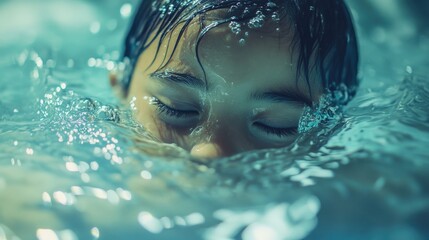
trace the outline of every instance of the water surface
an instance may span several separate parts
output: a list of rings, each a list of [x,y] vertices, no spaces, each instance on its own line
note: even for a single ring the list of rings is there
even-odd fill
[[[107,73],[119,61],[121,41],[135,2],[45,1],[5,1],[0,3],[0,29],[3,33],[0,39],[0,167],[0,239],[243,239],[247,240],[266,239],[428,239],[429,197],[428,151],[429,141],[429,81],[427,75],[429,38],[415,21],[394,11],[377,13],[377,5],[366,9],[364,3],[350,2],[358,25],[362,56],[361,73],[362,84],[357,96],[343,111],[321,105],[318,111],[310,111],[302,119],[302,127],[308,129],[293,146],[284,149],[255,151],[217,160],[207,164],[200,163],[175,146],[155,143],[133,119],[130,103],[121,103],[109,87]],[[411,30],[399,30],[395,23],[387,25],[377,21],[377,15],[389,22],[389,14],[402,18]],[[321,118],[325,119],[318,126],[308,127],[308,123]],[[73,9],[82,14],[78,18],[67,9]],[[24,13],[20,19],[15,16],[17,12]],[[325,118],[328,112],[332,113],[330,118]]]

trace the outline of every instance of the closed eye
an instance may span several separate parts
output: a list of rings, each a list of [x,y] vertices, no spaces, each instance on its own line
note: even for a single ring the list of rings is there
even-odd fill
[[[167,105],[156,98],[153,98],[151,102],[154,105],[156,105],[158,113],[167,115],[167,116],[175,118],[191,118],[195,117],[199,115],[199,112],[194,110],[182,110],[176,109]]]
[[[298,132],[296,127],[284,128],[272,127],[265,124],[258,122],[253,123],[253,125],[259,129],[270,135],[274,135],[280,138],[296,135]]]

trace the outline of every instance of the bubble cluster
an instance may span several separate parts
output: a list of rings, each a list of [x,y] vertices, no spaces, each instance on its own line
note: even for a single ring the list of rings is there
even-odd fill
[[[256,16],[249,20],[248,24],[249,28],[260,28],[264,25],[265,21],[265,15],[261,12],[263,11],[258,10],[256,13]]]
[[[233,34],[239,35],[243,29],[247,28],[252,29],[263,28],[267,21],[277,22],[280,21],[280,15],[279,11],[281,11],[280,7],[276,3],[269,1],[264,4],[243,4],[239,2],[233,5],[229,8],[229,12],[232,16],[229,26]],[[244,35],[240,36],[239,44],[244,45],[249,34],[247,30]]]
[[[153,3],[152,8],[154,11],[158,11],[160,14],[160,18],[164,18],[166,15],[170,15],[174,14],[177,10],[177,8],[190,5],[193,6],[193,5],[197,5],[201,0],[185,0],[181,1],[178,3],[172,3],[172,0],[163,0],[159,6],[156,5],[156,2]]]
[[[241,31],[241,24],[235,21],[231,21],[229,24],[229,27],[234,34],[238,35]]]

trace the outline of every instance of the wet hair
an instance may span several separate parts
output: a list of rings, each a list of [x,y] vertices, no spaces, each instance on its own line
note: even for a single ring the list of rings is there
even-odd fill
[[[127,66],[124,73],[123,88],[127,91],[129,87],[133,71],[139,57],[152,43],[159,39],[156,58],[163,40],[174,30],[180,26],[179,36],[172,46],[173,50],[170,56],[164,56],[164,63],[171,58],[182,36],[192,20],[200,18],[200,31],[196,43],[196,57],[199,62],[198,47],[201,40],[208,31],[222,24],[245,24],[250,28],[263,27],[263,23],[267,16],[275,20],[275,18],[287,18],[289,26],[293,35],[292,50],[298,51],[297,80],[303,76],[310,88],[310,75],[315,69],[320,75],[324,89],[333,91],[339,88],[347,89],[348,96],[353,96],[358,86],[357,70],[359,57],[356,36],[351,15],[343,0],[142,0],[131,24],[124,44],[123,56]],[[225,18],[210,24],[204,24],[204,15],[214,10],[228,10]],[[153,63],[154,59],[147,59]]]

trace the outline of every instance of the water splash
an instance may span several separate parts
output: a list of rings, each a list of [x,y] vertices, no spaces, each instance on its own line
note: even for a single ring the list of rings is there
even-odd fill
[[[272,204],[261,210],[255,209],[239,212],[241,211],[228,210],[224,209],[218,210],[214,213],[215,217],[223,222],[205,232],[205,240],[218,239],[233,239],[237,237],[244,240],[248,240],[271,239],[275,240],[294,239],[303,239],[316,227],[317,221],[317,214],[320,208],[320,202],[315,196],[306,196],[290,204],[288,203]]]
[[[319,102],[313,107],[306,106],[299,122],[298,131],[300,133],[307,132],[323,124],[328,127],[330,126],[334,126],[342,119],[343,113],[343,109],[342,105],[339,105],[337,100],[334,99],[331,94],[326,94],[320,98]]]

